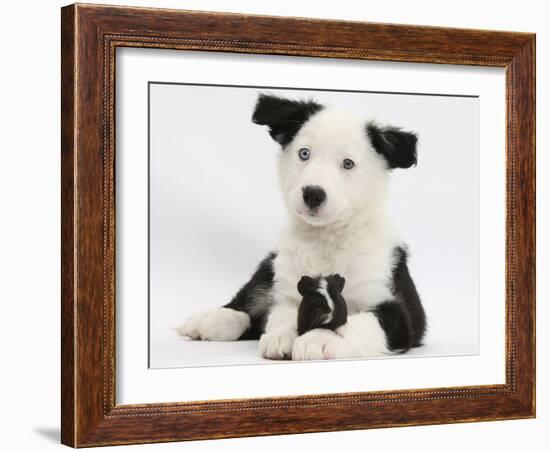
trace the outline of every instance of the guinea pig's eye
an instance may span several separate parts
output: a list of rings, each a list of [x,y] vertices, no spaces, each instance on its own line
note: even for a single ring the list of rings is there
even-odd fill
[[[301,148],[298,152],[299,158],[303,161],[305,161],[309,159],[310,155],[310,150],[307,148]]]
[[[343,162],[343,168],[348,170],[354,167],[355,163],[350,159],[344,159]]]

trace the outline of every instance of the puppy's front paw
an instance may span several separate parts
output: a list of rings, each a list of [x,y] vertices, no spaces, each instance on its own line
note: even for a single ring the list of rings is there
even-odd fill
[[[238,339],[250,326],[250,317],[246,313],[227,308],[216,308],[208,311],[196,314],[188,318],[184,324],[176,329],[179,334],[197,340],[197,339],[211,341],[233,341]]]
[[[331,330],[323,329],[314,329],[304,334],[295,340],[292,351],[292,360],[323,360],[349,358],[353,356],[353,352],[350,346],[339,336]]]
[[[297,336],[297,332],[295,328],[280,328],[264,334],[260,337],[259,346],[259,350],[262,357],[270,359],[282,360],[283,359],[290,359],[294,342]]]

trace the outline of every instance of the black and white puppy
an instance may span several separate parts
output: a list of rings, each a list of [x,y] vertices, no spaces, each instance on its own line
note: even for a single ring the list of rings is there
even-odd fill
[[[251,120],[257,124],[268,126],[271,137],[281,145],[278,164],[280,183],[288,213],[288,222],[281,234],[277,250],[267,256],[250,279],[227,305],[191,316],[179,329],[180,334],[196,339],[222,341],[258,338],[261,356],[272,359],[316,360],[320,359],[369,357],[408,349],[420,345],[426,329],[425,313],[407,266],[407,249],[392,226],[386,211],[388,188],[391,171],[396,168],[409,168],[417,163],[417,135],[392,127],[382,127],[346,112],[326,107],[314,101],[300,101],[260,94]],[[347,304],[347,322],[334,331],[317,327],[298,337],[297,320],[301,297],[296,284],[304,276],[341,274],[347,281],[342,294]]]

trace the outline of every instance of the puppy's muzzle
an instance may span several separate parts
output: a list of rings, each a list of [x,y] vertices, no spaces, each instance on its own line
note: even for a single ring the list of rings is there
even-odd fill
[[[327,196],[325,192],[321,187],[317,186],[306,186],[302,188],[303,196],[303,201],[310,209],[314,209],[318,207],[325,201]]]

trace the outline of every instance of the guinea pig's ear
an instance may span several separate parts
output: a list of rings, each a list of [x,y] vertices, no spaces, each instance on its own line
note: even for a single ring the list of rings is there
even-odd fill
[[[388,169],[401,168],[408,168],[417,164],[417,146],[418,138],[415,133],[402,131],[401,129],[393,127],[380,127],[372,123],[368,123],[366,128],[368,137],[376,152],[380,154],[384,157],[388,164]]]
[[[252,120],[256,124],[268,126],[270,135],[273,139],[284,147],[291,142],[302,126],[309,118],[324,108],[323,106],[311,100],[307,101],[300,101],[288,99],[262,93],[259,96],[253,113]]]
[[[306,293],[311,290],[314,284],[314,279],[308,276],[302,276],[302,277],[298,283],[297,287],[299,292],[304,297]]]
[[[335,275],[330,275],[327,279],[330,284],[339,292],[341,293],[343,290],[345,283],[345,278],[341,276],[338,274],[333,274]]]

